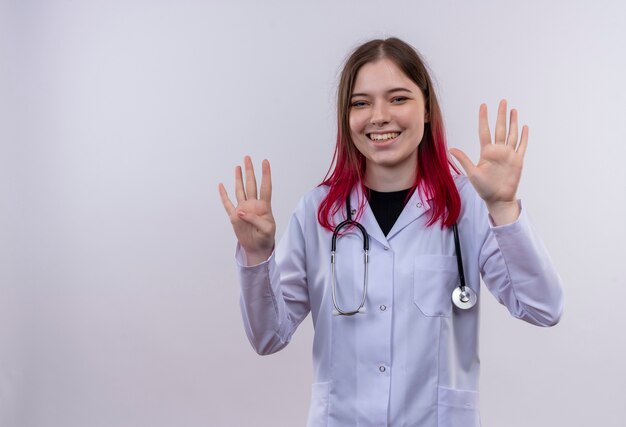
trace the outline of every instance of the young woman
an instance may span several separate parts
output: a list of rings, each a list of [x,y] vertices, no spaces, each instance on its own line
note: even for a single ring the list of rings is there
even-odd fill
[[[309,426],[479,426],[478,389],[479,368],[478,339],[480,276],[493,295],[516,317],[536,325],[549,326],[558,323],[562,307],[562,292],[559,278],[516,196],[528,139],[528,128],[524,126],[518,139],[517,112],[511,109],[507,133],[507,105],[503,99],[498,108],[494,142],[489,131],[486,105],[481,105],[479,115],[480,160],[476,165],[459,149],[450,150],[468,174],[462,177],[448,156],[441,114],[429,75],[417,52],[402,40],[373,40],[358,47],[347,60],[338,87],[338,134],[333,163],[325,181],[302,198],[279,245],[275,248],[275,222],[272,215],[270,165],[264,159],[259,192],[250,157],[244,158],[245,184],[240,166],[235,169],[236,206],[231,202],[222,183],[218,189],[239,242],[236,254],[241,282],[241,308],[247,335],[258,354],[270,354],[285,347],[299,324],[311,311],[315,329],[313,349],[314,373]]]

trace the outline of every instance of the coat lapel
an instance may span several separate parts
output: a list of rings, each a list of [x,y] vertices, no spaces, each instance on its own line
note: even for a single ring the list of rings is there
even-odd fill
[[[375,240],[384,246],[389,246],[387,239],[383,233],[374,215],[360,186],[356,186],[351,193],[351,203],[353,214],[353,219],[358,219],[358,222],[364,226],[370,238]],[[360,218],[354,209],[358,210],[361,201],[365,199],[364,209]]]
[[[375,240],[385,246],[389,246],[389,240],[407,226],[430,210],[430,201],[433,198],[425,197],[420,197],[418,189],[414,192],[387,236],[384,235],[368,203],[366,201],[361,217],[357,213],[361,201],[366,198],[359,186],[356,186],[352,191],[350,197],[350,202],[352,210],[352,218],[355,219],[365,227],[370,238]],[[340,217],[345,219],[345,207]]]
[[[425,197],[420,197],[419,191],[415,190],[396,221],[387,236],[387,240],[392,239],[394,235],[398,233],[407,226],[430,210],[430,202],[433,198]]]

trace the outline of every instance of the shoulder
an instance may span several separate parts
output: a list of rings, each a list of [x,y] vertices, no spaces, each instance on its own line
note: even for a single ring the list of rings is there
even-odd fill
[[[477,193],[467,176],[463,175],[453,175],[453,178],[461,199],[461,217],[467,217],[468,215],[481,218],[486,215],[486,207],[483,201]]]
[[[317,206],[321,203],[328,193],[330,187],[323,185],[321,185],[310,190],[305,193],[300,200],[299,205],[306,205],[307,207],[313,205]]]
[[[291,221],[297,223],[304,233],[312,227],[318,227],[319,223],[317,218],[319,207],[322,202],[328,193],[328,186],[318,186],[308,191],[301,197],[292,213]]]
[[[461,198],[463,204],[474,201],[478,196],[468,177],[464,175],[453,175],[454,182]]]
[[[303,218],[303,217],[312,215],[316,217],[318,209],[321,203],[327,195],[330,187],[322,185],[314,188],[306,192],[301,198],[296,206],[294,214],[298,216]]]
[[[468,193],[474,190],[470,182],[468,177],[464,175],[453,175],[453,179],[456,187],[462,197],[470,194]]]

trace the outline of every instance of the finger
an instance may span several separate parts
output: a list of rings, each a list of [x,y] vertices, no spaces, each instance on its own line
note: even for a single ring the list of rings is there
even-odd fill
[[[469,157],[461,150],[456,148],[451,148],[450,152],[457,160],[461,165],[468,176],[472,174],[475,168],[475,166]]]
[[[487,107],[484,103],[480,105],[479,114],[479,138],[481,147],[487,145],[491,144],[491,136],[488,121]]]
[[[235,167],[235,189],[236,199],[239,204],[246,200],[246,195],[243,187],[243,183],[242,170],[240,166]]]
[[[270,165],[269,161],[265,159],[262,163],[262,176],[260,192],[260,199],[261,199],[267,202],[271,202],[272,187],[271,180],[271,172]]]
[[[529,130],[528,126],[524,125],[522,129],[520,141],[519,145],[517,148],[517,153],[523,158],[526,152],[528,141]]]
[[[505,99],[500,101],[498,109],[496,125],[495,132],[495,144],[506,144],[506,118],[507,104]]]
[[[251,158],[248,156],[244,156],[244,164],[246,176],[246,194],[248,199],[257,199],[257,186],[256,179]]]
[[[223,184],[219,182],[218,188],[221,199],[221,200],[226,211],[229,216],[233,216],[232,215],[235,209],[235,207],[232,203],[227,194],[227,192]]]
[[[510,113],[510,117],[509,132],[506,144],[509,145],[514,149],[516,149],[518,138],[518,129],[517,114],[517,110],[512,109]]]
[[[270,222],[255,214],[241,210],[237,210],[237,214],[239,218],[248,223],[252,225],[256,228],[263,234],[272,234],[272,226]]]

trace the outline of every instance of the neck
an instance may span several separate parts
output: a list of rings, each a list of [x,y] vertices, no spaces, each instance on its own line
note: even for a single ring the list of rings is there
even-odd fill
[[[411,188],[414,184],[416,176],[416,158],[415,161],[408,161],[401,165],[395,165],[392,167],[387,167],[380,165],[372,164],[370,161],[366,163],[365,179],[364,180],[366,187],[379,192],[388,192],[399,191]]]

